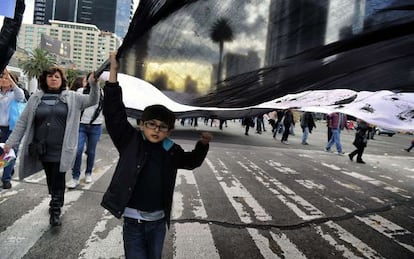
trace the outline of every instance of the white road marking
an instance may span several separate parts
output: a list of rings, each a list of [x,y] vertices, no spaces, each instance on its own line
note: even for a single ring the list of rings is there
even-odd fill
[[[346,258],[384,258],[370,247],[340,226],[332,221],[329,221],[323,224],[328,227],[333,231],[331,234],[325,233],[321,226],[316,226],[315,228],[318,234],[324,239],[332,246],[338,251],[342,252],[342,256]],[[347,248],[350,246],[354,247],[360,254],[356,254]]]
[[[122,224],[116,226],[110,230],[107,229],[107,224],[109,220],[115,218],[106,210],[105,210],[101,219],[97,223],[91,235],[87,241],[84,247],[79,254],[79,259],[100,258],[124,258],[124,253],[122,235]]]
[[[265,210],[240,182],[237,178],[230,174],[227,168],[223,162],[219,159],[219,163],[222,169],[217,170],[211,161],[207,158],[205,161],[210,168],[212,170],[228,199],[239,216],[241,221],[245,223],[252,223],[253,221],[248,209],[249,208],[244,207],[247,205],[254,213],[255,218],[261,221],[268,221],[272,219],[271,215],[268,214]],[[226,178],[227,182],[225,182],[220,174],[226,174]]]
[[[296,182],[308,189],[316,189],[323,190],[327,188],[325,186],[321,184],[317,184],[312,180],[301,179],[297,179]]]
[[[175,251],[174,258],[182,259],[183,258],[199,258],[201,259],[220,258],[219,254],[214,244],[214,240],[210,230],[209,225],[205,224],[195,223],[174,223],[175,234],[175,238],[173,246]]]
[[[256,179],[261,183],[270,191],[275,194],[278,199],[288,207],[300,218],[304,220],[310,220],[323,217],[325,214],[310,203],[298,195],[292,190],[274,178],[269,176],[264,170],[246,158],[247,162],[251,168],[239,161],[237,163],[247,171],[255,175]]]
[[[405,198],[409,199],[413,196],[407,195],[408,191],[405,190],[398,187],[396,187],[384,182],[356,172],[353,172],[341,171],[342,173],[371,184],[375,186],[382,187],[386,190],[397,194]]]
[[[1,254],[3,258],[13,259],[22,258],[44,233],[50,228],[48,211],[50,198],[45,198],[42,202],[33,209],[14,222],[14,224],[10,226],[4,231],[0,233],[0,243],[2,246]],[[65,205],[62,209],[62,215],[70,208],[73,202],[79,199],[83,192],[81,191],[72,191],[65,194]]]
[[[384,235],[391,239],[395,242],[404,247],[410,251],[414,253],[414,246],[410,244],[403,243],[403,240],[409,240],[414,241],[414,234],[409,231],[377,214],[364,217],[354,216],[358,219],[374,229]]]

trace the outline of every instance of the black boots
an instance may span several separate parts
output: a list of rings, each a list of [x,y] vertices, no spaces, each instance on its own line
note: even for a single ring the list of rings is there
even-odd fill
[[[61,207],[63,206],[64,200],[64,191],[53,191],[52,194],[52,198],[51,198],[49,211],[50,217],[50,224],[52,227],[61,225],[61,221],[60,217],[61,213]]]

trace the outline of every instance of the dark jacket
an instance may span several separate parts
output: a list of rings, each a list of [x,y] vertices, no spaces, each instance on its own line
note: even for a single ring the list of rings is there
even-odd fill
[[[142,132],[133,127],[128,121],[124,105],[122,101],[122,94],[121,87],[116,83],[107,83],[104,88],[104,101],[103,110],[107,130],[115,146],[119,153],[119,160],[109,186],[103,197],[101,204],[104,208],[111,212],[115,217],[120,218],[132,195],[138,176],[144,167],[147,161],[147,155],[145,147],[145,140]],[[200,166],[205,158],[209,149],[209,145],[205,145],[198,141],[194,150],[190,152],[186,152],[178,145],[173,142],[169,139],[165,139],[164,147],[166,151],[163,167],[163,198],[164,210],[168,226],[170,221],[170,216],[176,177],[177,169],[181,168],[190,170]]]
[[[304,112],[301,117],[301,125],[303,132],[305,128],[308,127],[310,133],[312,133],[313,128],[316,127],[313,116],[314,115],[310,112]]]
[[[356,129],[355,138],[353,142],[353,145],[358,148],[366,147],[367,146],[368,136],[368,126],[369,126],[366,122],[362,121],[361,121],[357,123],[359,124],[358,125]]]

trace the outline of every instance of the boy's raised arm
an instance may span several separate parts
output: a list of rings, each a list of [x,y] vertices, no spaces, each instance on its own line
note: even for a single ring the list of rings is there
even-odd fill
[[[110,66],[109,77],[108,82],[112,83],[116,83],[117,81],[117,75],[119,67],[119,64],[116,58],[116,52],[112,52],[110,55]]]

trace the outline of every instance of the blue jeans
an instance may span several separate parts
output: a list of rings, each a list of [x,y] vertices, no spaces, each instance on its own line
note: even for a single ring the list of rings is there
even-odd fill
[[[162,258],[162,253],[163,245],[166,233],[166,220],[164,219],[159,220],[152,222],[139,223],[131,219],[125,218],[124,217],[123,232],[124,249],[126,258],[134,259],[136,258],[145,259]]]
[[[329,141],[326,147],[326,150],[328,150],[328,152],[333,145],[334,144],[336,144],[336,148],[338,153],[342,153],[342,147],[340,139],[341,130],[339,129],[331,129],[332,133],[332,136]]]
[[[306,143],[309,135],[309,127],[304,127],[303,129],[302,144]]]
[[[87,164],[85,174],[91,174],[94,164],[96,151],[96,147],[99,140],[102,132],[102,128],[100,124],[95,124],[90,125],[81,123],[79,129],[78,145],[76,158],[74,166],[72,170],[72,175],[73,179],[79,179],[82,159],[82,155],[84,148],[86,142],[87,146],[86,151],[87,157]]]
[[[13,174],[14,174],[14,168],[16,160],[17,159],[13,159],[9,164],[9,165],[3,168],[2,182],[10,182]],[[11,133],[8,126],[6,127],[2,126],[0,127],[1,133],[0,143],[5,143]],[[13,148],[16,154],[16,156],[17,158],[18,147],[19,146],[17,146]]]

